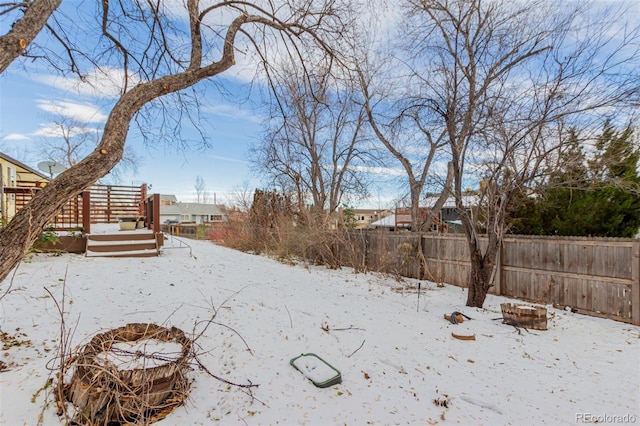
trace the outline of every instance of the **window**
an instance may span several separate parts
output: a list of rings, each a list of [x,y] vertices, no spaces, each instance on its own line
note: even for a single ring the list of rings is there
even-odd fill
[[[9,180],[9,185],[12,186],[16,186],[16,169],[12,167],[7,167],[8,176]]]
[[[190,215],[181,215],[182,222],[183,221],[190,221]]]
[[[215,221],[222,221],[222,215],[210,215],[210,221],[214,222]]]

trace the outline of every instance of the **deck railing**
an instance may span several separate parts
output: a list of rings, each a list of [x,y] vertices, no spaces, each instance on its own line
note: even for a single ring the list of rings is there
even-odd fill
[[[139,186],[110,185],[96,184],[69,200],[51,220],[47,228],[56,231],[76,231],[83,230],[86,234],[90,232],[91,224],[102,224],[117,223],[120,217],[146,217],[145,224],[150,224],[159,221],[159,209],[157,213],[158,220],[153,221],[154,210],[147,211],[146,202],[147,198],[147,188],[146,184]],[[45,186],[34,182],[20,181],[11,193],[15,195],[15,211],[25,207],[36,193]]]

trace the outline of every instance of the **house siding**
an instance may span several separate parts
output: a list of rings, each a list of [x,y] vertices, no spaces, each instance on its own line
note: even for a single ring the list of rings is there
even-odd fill
[[[16,213],[16,194],[22,192],[35,190],[33,188],[44,186],[50,180],[46,176],[24,164],[0,152],[0,221],[7,222],[11,220]]]

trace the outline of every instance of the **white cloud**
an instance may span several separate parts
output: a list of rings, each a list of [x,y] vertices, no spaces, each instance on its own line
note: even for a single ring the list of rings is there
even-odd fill
[[[73,137],[78,135],[91,133],[95,133],[99,130],[93,128],[77,126],[73,126],[70,128],[65,127],[64,130],[59,124],[53,123],[46,123],[48,124],[41,125],[41,127],[33,133],[34,136],[47,137],[62,137],[66,136]]]
[[[220,156],[212,155],[213,156],[209,156],[209,158],[230,162],[233,162],[246,164],[249,162],[245,160],[235,159],[233,158]]]
[[[2,138],[3,141],[14,141],[27,140],[31,140],[28,136],[21,134],[16,133],[12,133],[7,135]]]
[[[81,79],[76,76],[68,77],[49,75],[35,76],[36,80],[44,84],[82,96],[89,96],[99,98],[115,99],[121,96],[125,80],[125,74],[123,70],[119,68],[104,67],[106,68],[95,68],[89,72]],[[139,83],[139,79],[129,75],[128,87],[130,88]]]
[[[229,105],[221,104],[219,105],[210,106],[205,109],[205,112],[220,116],[229,118],[245,120],[254,123],[260,124],[264,120],[258,115],[254,114],[249,110],[237,108]]]
[[[36,103],[37,107],[44,111],[80,122],[85,123],[103,123],[107,121],[107,116],[101,112],[99,108],[89,104],[83,104],[69,101],[47,100],[38,100]]]
[[[386,176],[403,176],[407,174],[403,169],[397,168],[381,167],[359,166],[349,166],[350,169],[359,171],[367,173],[376,174]]]

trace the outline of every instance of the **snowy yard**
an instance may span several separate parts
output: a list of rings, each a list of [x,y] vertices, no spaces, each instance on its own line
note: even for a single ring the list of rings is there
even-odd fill
[[[167,425],[246,424],[350,424],[456,424],[467,425],[611,423],[617,421],[640,422],[640,327],[549,308],[548,331],[518,331],[500,322],[500,303],[515,300],[489,296],[483,309],[465,308],[465,289],[423,282],[419,300],[416,280],[397,281],[392,277],[313,267],[284,265],[268,258],[233,251],[205,241],[186,241],[193,249],[176,247],[178,241],[169,239],[160,257],[119,259],[40,255],[31,256],[0,285],[1,303],[0,331],[17,338],[16,346],[4,348],[1,359],[8,368],[0,374],[1,425],[23,425],[47,424],[60,424],[53,403],[44,408],[48,390],[38,393],[50,376],[60,335],[60,317],[46,287],[60,304],[64,296],[66,325],[73,328],[72,345],[86,344],[94,334],[135,322],[147,322],[178,327],[188,333],[201,330],[216,307],[218,325],[211,325],[198,341],[200,358],[211,372],[232,382],[258,384],[251,395],[212,378],[194,366],[190,399],[158,424]],[[315,353],[341,373],[343,383],[319,389],[288,362],[307,352]],[[459,310],[473,319],[457,325],[445,321],[442,315]],[[475,335],[475,341],[455,340],[451,334]]]

